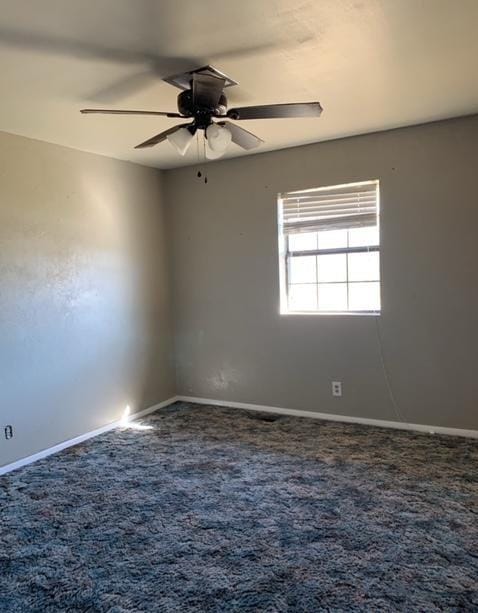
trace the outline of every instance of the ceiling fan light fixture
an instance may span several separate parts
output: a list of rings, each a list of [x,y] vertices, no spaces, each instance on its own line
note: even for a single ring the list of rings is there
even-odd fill
[[[184,156],[187,152],[195,135],[191,133],[191,132],[187,127],[183,127],[173,133],[168,135],[167,139],[175,148],[181,156]]]
[[[228,119],[236,121],[249,120],[304,118],[319,117],[323,109],[318,101],[285,103],[247,106],[228,109],[227,99],[224,89],[237,83],[211,66],[204,67],[162,79],[181,90],[177,99],[177,112],[111,109],[82,109],[80,113],[89,114],[94,113],[107,114],[153,116],[161,116],[192,121],[187,125],[181,124],[171,127],[137,145],[134,149],[143,149],[155,146],[167,140],[171,143],[181,156],[185,156],[198,129],[205,132],[205,150],[207,159],[216,159],[225,153],[231,142],[247,151],[254,149],[262,144],[263,140]]]
[[[216,151],[212,150],[208,144],[206,144],[205,151],[205,153],[206,159],[213,160],[214,160],[218,159],[224,155],[225,151]]]
[[[206,135],[208,146],[214,153],[224,153],[231,142],[232,138],[232,135],[230,131],[227,127],[222,126],[212,123],[206,130]]]

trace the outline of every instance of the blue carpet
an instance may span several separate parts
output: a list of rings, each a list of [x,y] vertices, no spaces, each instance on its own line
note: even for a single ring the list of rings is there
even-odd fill
[[[179,403],[154,414],[143,422],[153,427],[148,430],[119,429],[0,478],[0,610],[8,612],[164,612],[469,611],[478,611],[477,441],[286,417],[275,417],[241,411]]]

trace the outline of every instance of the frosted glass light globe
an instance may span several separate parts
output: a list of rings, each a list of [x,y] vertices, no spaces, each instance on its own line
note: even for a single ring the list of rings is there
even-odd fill
[[[206,135],[208,144],[211,150],[215,152],[224,152],[227,148],[231,141],[232,137],[231,133],[226,127],[220,126],[216,124],[211,124],[206,130]]]
[[[189,148],[194,137],[194,135],[189,131],[187,127],[183,127],[178,130],[167,136],[167,140],[174,146],[180,155],[184,156],[187,152]]]

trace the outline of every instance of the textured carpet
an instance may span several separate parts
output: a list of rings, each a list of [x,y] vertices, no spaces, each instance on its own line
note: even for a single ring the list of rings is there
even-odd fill
[[[178,403],[145,419],[151,430],[117,430],[0,478],[0,610],[9,612],[108,611],[115,613],[147,611],[176,612],[455,611],[478,611],[477,445],[475,441],[296,418],[270,416],[235,410]]]

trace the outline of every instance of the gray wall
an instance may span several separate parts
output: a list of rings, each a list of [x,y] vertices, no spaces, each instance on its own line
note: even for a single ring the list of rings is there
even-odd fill
[[[381,352],[398,408],[408,422],[463,428],[478,428],[478,116],[340,140],[209,164],[207,185],[197,179],[194,167],[166,172],[166,196],[172,244],[172,264],[176,326],[177,385],[179,394],[389,420],[397,420],[385,379]],[[382,314],[379,318],[360,316],[279,315],[276,197],[277,192],[377,178],[381,183],[381,232]],[[343,380],[344,397],[331,398],[331,380]]]
[[[0,134],[0,466],[118,419],[128,403],[132,410],[139,410],[171,397],[175,390],[166,236],[164,223],[161,175],[158,171],[11,135]],[[4,424],[13,424],[16,436],[8,442],[3,439]]]
[[[384,374],[384,363],[398,408],[409,422],[478,429],[478,181],[475,169],[478,152],[478,116],[207,164],[208,184],[197,179],[195,167],[163,172],[0,133],[0,427],[12,423],[16,434],[10,442],[0,437],[0,466],[118,419],[128,404],[136,411],[179,394],[389,420],[397,419]],[[381,181],[382,294],[383,310],[380,318],[360,316],[279,315],[276,193],[282,191],[375,178]],[[343,380],[344,397],[331,398],[330,380]],[[175,320],[177,383],[174,376],[172,306]]]

